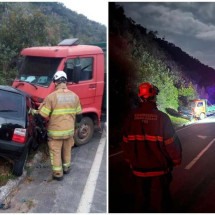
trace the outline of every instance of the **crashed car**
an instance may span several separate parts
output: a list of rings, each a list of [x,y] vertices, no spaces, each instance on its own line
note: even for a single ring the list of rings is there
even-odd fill
[[[13,168],[12,173],[17,176],[21,176],[28,156],[29,150],[37,145],[36,138],[37,134],[35,128],[35,124],[33,116],[28,113],[30,108],[34,108],[30,96],[23,92],[19,90],[9,86],[0,86],[0,156],[13,161]]]

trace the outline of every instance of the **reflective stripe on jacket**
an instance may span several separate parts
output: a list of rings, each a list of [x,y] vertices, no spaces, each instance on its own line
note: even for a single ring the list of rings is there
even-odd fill
[[[67,89],[66,84],[62,83],[58,85],[57,84],[56,90],[52,93],[46,97],[46,98],[39,108],[39,114],[46,118],[49,118],[48,129],[48,136],[53,138],[54,139],[66,139],[73,135],[74,134],[74,130],[75,120],[76,114],[80,114],[82,110],[80,103],[79,97],[73,92]]]
[[[143,177],[157,176],[162,175],[167,173],[171,170],[173,166],[181,163],[181,145],[180,141],[177,136],[168,115],[160,111],[156,108],[156,104],[152,102],[144,102],[141,106],[136,109],[131,113],[126,121],[123,131],[123,142],[122,146],[126,160],[128,160],[133,171],[133,174]]]

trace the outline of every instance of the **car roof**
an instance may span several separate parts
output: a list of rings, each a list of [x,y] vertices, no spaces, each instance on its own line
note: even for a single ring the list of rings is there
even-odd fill
[[[26,93],[22,91],[11,86],[4,85],[0,85],[0,90],[2,90],[6,91],[20,94],[27,97],[30,97],[29,94]]]

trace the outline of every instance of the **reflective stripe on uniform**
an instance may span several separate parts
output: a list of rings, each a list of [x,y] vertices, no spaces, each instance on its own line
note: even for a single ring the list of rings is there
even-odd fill
[[[48,117],[50,114],[51,110],[43,106],[40,111],[40,114],[45,117]]]
[[[52,166],[52,170],[55,171],[61,171],[62,170],[62,166]]]
[[[64,162],[63,167],[70,167],[70,163],[65,163]]]
[[[165,145],[168,145],[173,143],[174,142],[174,138],[172,137],[164,141]]]
[[[76,108],[76,112],[77,114],[82,112],[82,109],[80,105]]]
[[[168,173],[169,171],[169,169],[165,170],[167,171],[160,171],[146,172],[141,172],[133,170],[133,174],[140,177],[150,177],[163,175]]]
[[[126,142],[127,144],[128,140],[127,137],[123,136],[123,142]]]
[[[154,141],[158,141],[162,142],[163,141],[163,137],[159,136],[142,135],[141,135],[128,135],[128,137],[125,137],[124,135],[123,140],[125,142],[137,140],[141,141],[143,140]]]
[[[50,151],[50,155],[51,165],[53,165],[53,154],[51,150]]]
[[[59,131],[53,130],[48,130],[48,134],[49,136],[53,136],[54,138],[54,136],[58,137],[61,136],[65,136],[70,135],[74,133],[74,129],[70,129],[68,130]]]
[[[128,137],[123,136],[123,142],[134,141],[136,140],[141,141],[146,140],[154,142],[154,141],[158,141],[163,142],[163,137],[159,136],[142,135],[141,135],[128,135]],[[174,142],[174,138],[172,137],[164,141],[165,145],[172,144]]]
[[[76,114],[76,109],[74,108],[66,108],[64,109],[54,109],[52,113],[52,115],[56,115],[71,114]]]

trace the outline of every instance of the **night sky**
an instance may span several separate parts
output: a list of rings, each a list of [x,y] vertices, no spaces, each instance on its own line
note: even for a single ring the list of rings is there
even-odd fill
[[[157,36],[161,38],[165,38],[165,40],[174,44],[180,48],[191,56],[197,59],[202,63],[211,67],[215,68],[215,2],[205,2],[207,3],[199,2],[150,2],[152,3],[144,2],[117,2],[117,4],[123,6],[125,13],[126,17],[131,17],[136,23],[141,25],[149,30],[156,31],[158,32]]]

